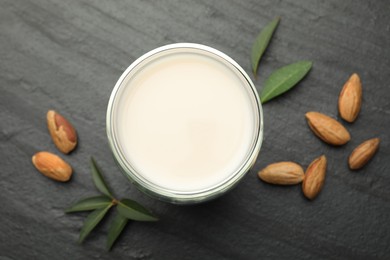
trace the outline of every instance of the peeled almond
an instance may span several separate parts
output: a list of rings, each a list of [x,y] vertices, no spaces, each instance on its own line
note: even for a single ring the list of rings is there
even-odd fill
[[[68,181],[72,175],[72,170],[71,166],[58,156],[54,154],[47,152],[43,151],[35,154],[32,158],[32,162],[38,171],[45,176],[57,181],[64,182]]]

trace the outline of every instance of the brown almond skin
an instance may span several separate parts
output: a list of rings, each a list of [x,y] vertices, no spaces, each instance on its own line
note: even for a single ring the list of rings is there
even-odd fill
[[[340,123],[336,120],[328,116],[318,112],[309,112],[305,115],[309,126],[314,133],[318,137],[325,142],[332,145],[339,146],[344,144],[348,142],[351,138],[349,133],[347,129]]]
[[[301,183],[304,177],[304,172],[301,166],[296,163],[292,162],[280,162],[274,163],[269,165],[262,170],[258,172],[258,177],[262,180],[268,183],[282,185],[292,185],[296,184]]]
[[[77,145],[77,135],[75,130],[73,126],[62,116],[58,113],[53,110],[49,110],[47,114],[47,121],[49,132],[52,138],[54,143],[59,150],[64,153],[67,154],[74,150]]]
[[[308,167],[306,171],[304,179],[302,185],[302,190],[304,194],[308,199],[312,200],[317,197],[317,196],[320,192],[321,191],[325,181],[325,178],[327,166],[327,160],[324,154],[314,160]]]
[[[71,166],[58,156],[54,154],[47,152],[43,151],[35,154],[32,158],[32,162],[39,172],[48,177],[54,180],[61,182],[67,182],[71,178],[72,174],[72,170]]]
[[[353,150],[349,157],[348,161],[350,169],[355,170],[362,168],[362,167],[368,163],[370,159],[374,156],[378,149],[379,148],[380,140],[379,138],[374,138],[366,141],[362,143]]]
[[[338,107],[340,116],[346,121],[351,123],[355,121],[359,113],[361,108],[362,98],[362,87],[360,79],[358,75],[355,72],[344,85],[340,93],[338,103]]]

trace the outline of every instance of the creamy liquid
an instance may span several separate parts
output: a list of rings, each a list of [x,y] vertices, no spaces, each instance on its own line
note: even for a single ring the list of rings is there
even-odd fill
[[[120,99],[117,105],[117,116],[115,121],[118,141],[121,147],[122,152],[132,167],[147,180],[164,188],[176,191],[197,191],[209,188],[225,180],[241,167],[250,152],[255,131],[253,105],[248,88],[244,86],[242,80],[234,70],[221,62],[205,55],[193,53],[177,53],[161,57],[149,63],[125,81],[126,87],[120,94]]]

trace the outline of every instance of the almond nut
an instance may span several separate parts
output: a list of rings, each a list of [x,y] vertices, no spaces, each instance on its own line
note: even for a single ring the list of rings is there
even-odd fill
[[[358,115],[360,111],[362,100],[362,88],[360,78],[355,72],[344,85],[340,93],[338,103],[338,107],[340,115],[343,119],[350,123],[354,122]]]
[[[304,179],[302,185],[302,190],[304,194],[308,199],[313,200],[319,193],[321,191],[324,184],[326,172],[327,165],[327,161],[326,157],[323,155],[314,160],[308,167],[306,171]]]
[[[304,177],[304,172],[301,166],[293,162],[280,162],[274,163],[269,165],[262,170],[258,172],[258,177],[262,180],[268,183],[274,184],[285,185],[291,185],[301,183]]]
[[[47,122],[49,131],[54,143],[58,149],[62,152],[66,154],[72,151],[76,147],[77,143],[77,135],[75,130],[73,126],[62,116],[53,110],[49,110],[47,114]]]
[[[366,141],[361,144],[354,149],[350,155],[348,161],[350,169],[354,170],[362,168],[375,154],[379,147],[380,139],[378,138],[374,138]]]
[[[40,172],[44,175],[52,179],[57,181],[64,182],[68,181],[71,177],[72,173],[72,169],[70,165],[56,155],[45,151],[36,153],[32,158],[32,161],[34,165],[38,170]]]
[[[334,119],[321,113],[315,112],[309,112],[305,114],[308,124],[311,129],[320,139],[329,144],[335,145],[337,146],[342,145],[348,142],[351,138],[349,133],[345,127],[340,123]]]

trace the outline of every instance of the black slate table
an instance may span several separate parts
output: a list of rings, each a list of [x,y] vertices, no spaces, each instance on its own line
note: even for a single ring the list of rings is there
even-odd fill
[[[0,0],[0,173],[0,259],[266,259],[390,259],[390,149],[389,145],[390,109],[390,1],[236,1],[121,1]],[[106,105],[115,82],[128,65],[144,53],[158,46],[178,42],[195,42],[211,46],[228,54],[250,74],[250,52],[255,36],[274,16],[281,16],[281,23],[261,63],[255,84],[260,92],[267,76],[281,66],[300,60],[312,60],[314,64],[311,72],[295,89],[264,105],[264,140],[260,155],[253,168],[233,191],[214,201],[194,206],[176,206],[149,198],[128,182],[117,167],[110,152],[105,132]],[[64,209],[79,199],[98,194],[91,180],[88,163],[91,154],[98,160],[107,180],[118,196],[131,197],[151,209],[161,220],[156,223],[130,223],[111,252],[105,252],[106,233],[111,216],[97,227],[83,245],[77,244],[78,233],[87,214],[64,214]],[[342,123],[351,131],[352,139],[347,145],[337,148],[325,144],[313,135],[306,124],[304,116],[307,111],[318,111],[339,119],[337,108],[337,98],[343,84],[354,71],[361,76],[363,87],[363,106],[358,120],[354,124]],[[45,150],[60,154],[52,143],[46,127],[45,114],[50,108],[59,111],[76,126],[80,141],[77,149],[69,156],[63,156],[75,169],[70,183],[58,183],[42,176],[32,166],[31,157],[36,151]],[[329,163],[325,187],[316,200],[310,202],[303,197],[300,186],[279,187],[260,182],[256,173],[270,163],[286,160],[296,161],[306,167],[313,159],[325,153]],[[351,150],[361,142],[372,137],[381,137],[380,151],[362,171],[350,172],[346,161]]]

